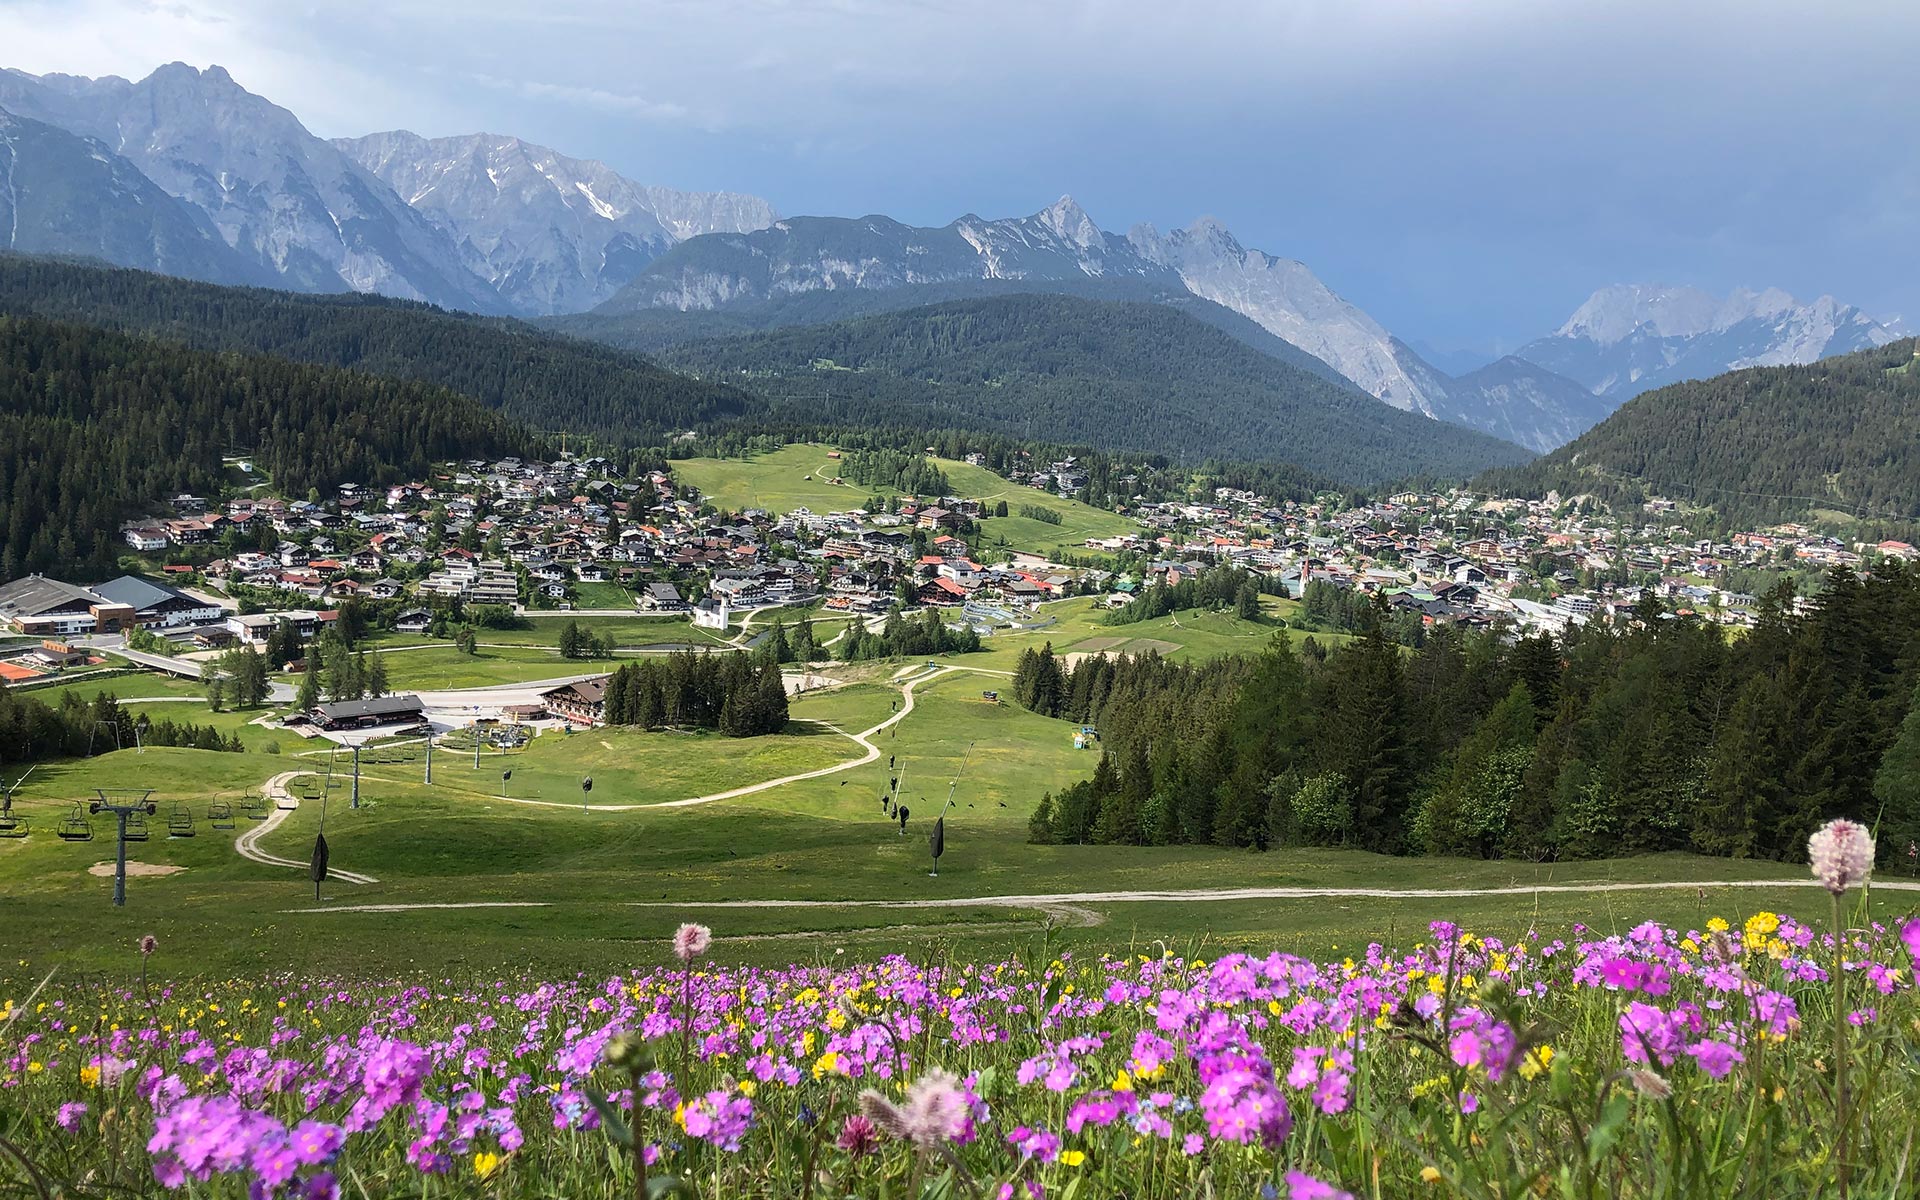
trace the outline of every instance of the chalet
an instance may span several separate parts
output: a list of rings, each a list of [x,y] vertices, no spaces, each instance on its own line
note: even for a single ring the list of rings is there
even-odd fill
[[[647,584],[639,596],[637,602],[639,607],[647,611],[658,612],[677,612],[686,611],[689,606],[676,586],[668,582],[653,582]]]
[[[226,618],[226,626],[242,644],[252,646],[263,645],[277,624],[287,622],[303,640],[310,639],[319,629],[336,621],[339,615],[337,611],[322,611],[295,609],[266,613],[233,615]]]
[[[425,722],[424,704],[417,695],[402,694],[361,700],[324,703],[309,712],[289,717],[288,724],[310,724],[329,731],[374,729],[391,726],[409,726]]]
[[[423,634],[432,626],[432,616],[428,611],[415,609],[401,614],[395,619],[394,628],[398,633]]]
[[[123,531],[123,540],[134,550],[148,553],[163,550],[169,543],[164,527],[152,525],[127,526]]]
[[[541,702],[546,711],[573,724],[592,726],[604,723],[607,685],[610,677],[603,675],[562,685],[540,693]]]
[[[937,576],[922,583],[916,592],[916,600],[923,605],[949,607],[964,604],[967,596],[965,589],[951,579]]]

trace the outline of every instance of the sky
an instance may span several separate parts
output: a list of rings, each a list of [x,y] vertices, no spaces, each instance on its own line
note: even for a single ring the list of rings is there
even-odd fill
[[[1409,342],[1491,356],[1556,328],[1597,286],[1633,282],[1784,288],[1805,300],[1824,294],[1920,326],[1920,68],[1920,5],[1908,0],[760,0],[327,0],[0,0],[0,66],[137,79],[166,61],[224,65],[242,85],[289,108],[322,137],[406,127],[423,135],[505,132],[611,166],[642,183],[758,193],[785,215],[883,213],[914,224],[1032,213],[1070,192],[1106,230],[1221,218],[1246,245],[1302,262]]]

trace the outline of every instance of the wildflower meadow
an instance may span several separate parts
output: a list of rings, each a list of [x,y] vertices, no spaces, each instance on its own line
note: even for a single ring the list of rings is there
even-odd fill
[[[1920,1083],[1920,1004],[1913,988],[1920,922],[1873,923],[1861,892],[1873,856],[1864,830],[1836,822],[1812,846],[1815,872],[1833,897],[1831,924],[1760,912],[1706,921],[1704,928],[1540,929],[1508,942],[1436,922],[1421,942],[1322,962],[1286,955],[1086,957],[1052,953],[1045,940],[996,962],[906,959],[751,968],[718,961],[707,929],[684,925],[668,964],[605,977],[412,983],[298,977],[177,986],[148,975],[114,987],[51,980],[0,1007],[0,1181],[23,1195],[749,1197],[1479,1197],[1910,1196]]]

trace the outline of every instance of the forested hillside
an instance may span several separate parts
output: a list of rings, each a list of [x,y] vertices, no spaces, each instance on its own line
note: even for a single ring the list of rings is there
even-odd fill
[[[1372,483],[1416,474],[1465,475],[1490,465],[1525,462],[1526,451],[1482,434],[1398,410],[1254,350],[1235,338],[1164,305],[1048,295],[1015,295],[942,304],[843,322],[686,344],[663,354],[663,361],[706,378],[749,387],[769,402],[771,419],[802,419],[824,424],[965,428],[1201,460],[1208,457],[1291,463],[1346,483]]]
[[[1176,285],[1136,278],[956,280],[879,289],[833,288],[796,292],[775,299],[714,309],[645,309],[621,313],[594,312],[539,319],[536,324],[651,356],[687,342],[828,323],[952,302],[1022,294],[1058,294],[1086,299],[1162,304],[1222,330],[1251,348],[1316,375],[1339,388],[1361,396],[1367,393],[1321,360],[1281,338],[1245,316]]]
[[[1387,636],[1378,618],[1349,646],[1279,641],[1260,657],[1181,666],[1155,658],[1083,658],[1072,670],[1049,650],[1023,655],[1011,689],[1016,701],[1036,711],[1096,725],[1105,748],[1092,778],[1046,800],[1032,830],[1039,841],[1150,844],[1345,845],[1380,851],[1544,859],[1604,857],[1667,850],[1782,859],[1802,858],[1812,829],[1838,815],[1876,827],[1883,857],[1903,860],[1920,827],[1920,573],[1893,568],[1863,580],[1845,571],[1830,575],[1811,612],[1794,617],[1787,592],[1767,596],[1749,635],[1730,643],[1719,626],[1666,613],[1652,600],[1627,621],[1576,626],[1563,638],[1437,631],[1409,653]]]
[[[118,553],[117,525],[181,491],[209,494],[222,486],[224,454],[246,454],[282,492],[295,496],[349,480],[377,483],[422,476],[433,461],[531,451],[531,439],[499,414],[445,388],[290,362],[261,355],[218,354],[68,323],[0,314],[0,580],[32,571],[80,570],[93,575],[109,574]]]
[[[1800,517],[1812,510],[1833,509],[1860,517],[1905,520],[1920,518],[1920,343],[1910,339],[1802,366],[1755,368],[1673,385],[1639,396],[1571,443],[1523,467],[1489,471],[1478,485],[1503,494],[1592,493],[1610,501],[1638,504],[1648,493],[1684,499],[1713,508],[1730,524]]]
[[[349,368],[391,378],[420,380],[464,393],[533,428],[594,435],[620,445],[657,445],[668,433],[729,421],[748,413],[752,400],[735,389],[690,380],[636,355],[512,322],[446,312],[429,306],[372,295],[311,296],[261,289],[221,287],[137,271],[0,254],[0,312],[27,313],[169,338],[203,349],[266,353],[305,363]]]

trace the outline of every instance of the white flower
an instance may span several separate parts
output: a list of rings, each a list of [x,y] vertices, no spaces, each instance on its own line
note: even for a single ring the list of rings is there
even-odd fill
[[[1838,896],[1868,880],[1874,861],[1875,849],[1873,840],[1865,827],[1845,819],[1835,819],[1810,836],[1808,846],[1813,876],[1833,895]]]
[[[685,923],[680,926],[673,939],[674,954],[684,963],[690,963],[695,959],[705,954],[710,946],[712,937],[710,929],[704,926],[692,923]]]

